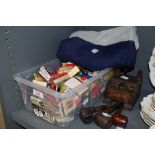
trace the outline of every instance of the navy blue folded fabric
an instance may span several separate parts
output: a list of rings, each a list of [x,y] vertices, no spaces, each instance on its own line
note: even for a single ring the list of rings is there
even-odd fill
[[[95,71],[102,70],[109,67],[119,67],[129,69],[133,69],[136,61],[137,49],[136,51],[135,45],[133,41],[126,41],[106,46],[96,45],[92,43],[86,41],[80,38],[76,37],[72,38],[69,38],[61,41],[59,48],[57,52],[57,56],[60,60],[64,62],[68,62],[68,61],[84,67],[90,70]]]

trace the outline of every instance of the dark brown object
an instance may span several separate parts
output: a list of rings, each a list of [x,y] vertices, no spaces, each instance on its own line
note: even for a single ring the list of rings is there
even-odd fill
[[[111,100],[115,102],[119,102],[124,104],[124,108],[128,110],[131,110],[134,105],[139,97],[142,83],[142,71],[138,71],[136,77],[128,75],[121,76],[117,76],[113,78],[108,82],[106,87],[105,90],[104,94],[105,98],[111,99]]]
[[[96,113],[95,117],[95,121],[96,125],[97,125],[103,129],[106,129],[111,127],[112,125],[112,117],[106,113],[101,112],[97,112],[99,113]]]
[[[116,109],[120,108],[122,104],[120,103],[111,103],[109,104],[96,107],[90,107],[81,109],[80,114],[79,113],[80,119],[81,119],[83,123],[88,124],[94,121],[95,117],[94,117],[97,112],[111,113],[115,111]]]
[[[95,118],[95,120],[94,120],[96,124],[97,125],[102,128],[105,129],[109,128],[113,125],[123,128],[125,128],[127,124],[128,120],[128,117],[125,116],[121,114],[121,113],[123,109],[123,104],[121,104],[119,108],[117,110],[112,116],[107,113],[100,112],[96,113]]]

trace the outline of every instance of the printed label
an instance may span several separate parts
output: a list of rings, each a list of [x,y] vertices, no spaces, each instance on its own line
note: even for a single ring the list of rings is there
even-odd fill
[[[107,113],[102,112],[102,116],[103,115],[107,117],[111,117],[112,116]]]
[[[41,71],[38,72],[43,76],[46,81],[49,81],[49,78],[45,76],[45,74]]]
[[[91,52],[95,54],[99,52],[99,50],[97,49],[92,49]]]
[[[85,95],[88,96],[89,95],[89,91],[86,91]]]
[[[102,93],[105,91],[105,87],[104,86],[101,90],[101,94]]]
[[[88,103],[89,99],[88,97],[83,101],[83,105],[86,105]]]
[[[47,71],[43,65],[40,69],[49,79],[50,77],[50,76],[48,72]]]
[[[127,80],[130,79],[126,76],[121,76],[120,78]]]
[[[37,115],[38,115],[38,111],[35,107],[34,109],[34,113]]]
[[[39,117],[41,117],[42,119],[43,115],[43,114],[40,110],[39,113]]]
[[[33,89],[33,95],[37,96],[43,99],[44,98],[43,93],[35,89]]]
[[[40,69],[39,73],[48,81],[49,81],[51,77],[50,76],[49,74],[43,66],[40,68]]]

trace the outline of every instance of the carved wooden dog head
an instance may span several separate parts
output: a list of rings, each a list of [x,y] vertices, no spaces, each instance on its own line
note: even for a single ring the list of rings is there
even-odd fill
[[[142,83],[142,71],[138,71],[136,76],[124,75],[117,76],[113,78],[107,83],[104,94],[105,98],[108,98],[112,100],[113,101],[117,102],[124,103],[124,108],[130,110],[131,110],[133,106],[139,97],[140,92]]]

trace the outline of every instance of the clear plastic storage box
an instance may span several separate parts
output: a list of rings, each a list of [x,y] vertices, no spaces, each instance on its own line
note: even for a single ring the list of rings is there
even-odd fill
[[[65,93],[60,93],[50,89],[41,86],[31,82],[33,78],[33,74],[38,71],[41,66],[49,66],[53,68],[54,69],[59,65],[62,63],[57,59],[52,61],[45,64],[39,65],[35,67],[14,75],[14,78],[17,82],[22,93],[25,106],[26,109],[31,111],[35,113],[34,114],[51,123],[53,123],[61,127],[64,127],[74,120],[74,119],[78,114],[79,110],[81,107],[90,105],[94,104],[99,100],[100,100],[103,95],[104,90],[106,84],[108,80],[113,74],[114,69],[106,69],[99,72],[99,73],[88,80],[85,81],[70,91]]]

